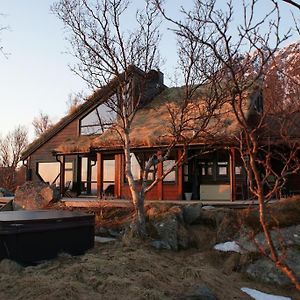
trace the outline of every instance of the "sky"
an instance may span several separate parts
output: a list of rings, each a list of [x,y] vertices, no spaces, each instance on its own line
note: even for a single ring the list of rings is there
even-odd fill
[[[7,59],[0,55],[0,136],[3,136],[19,125],[28,127],[30,140],[34,138],[32,123],[34,117],[41,112],[48,114],[54,123],[66,114],[68,95],[83,92],[88,93],[88,89],[83,81],[69,70],[68,64],[72,63],[72,59],[66,52],[68,45],[62,23],[50,12],[50,7],[54,0],[0,0],[0,13],[5,15],[0,17],[0,25],[9,25],[9,29],[0,35],[2,45],[9,54]],[[166,62],[162,68],[165,75],[166,84],[171,85],[170,79],[175,69],[176,59],[176,42],[171,34],[167,30],[167,25],[163,25],[163,36],[161,44],[161,53]],[[175,16],[181,4],[187,9],[192,6],[193,0],[169,0],[167,8],[170,15]],[[289,8],[285,7],[282,10],[282,16],[287,28],[291,19]],[[140,6],[143,0],[132,0],[134,8]],[[224,6],[224,0],[219,0],[220,7]],[[234,4],[240,5],[241,1],[233,0]],[[132,19],[129,15],[128,20],[128,26]],[[263,14],[264,6],[261,11]]]

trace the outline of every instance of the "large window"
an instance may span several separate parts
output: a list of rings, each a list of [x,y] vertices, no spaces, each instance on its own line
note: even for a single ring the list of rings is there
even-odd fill
[[[66,183],[70,182],[69,187],[71,189],[72,189],[73,183],[73,163],[71,162],[65,162],[65,183]]]
[[[60,180],[60,163],[58,162],[40,162],[39,161],[37,171],[38,169],[38,174],[42,179],[45,183],[47,183],[51,185],[54,184],[57,186],[59,186]]]
[[[135,153],[131,153],[131,170],[135,181],[140,181],[142,177],[142,173],[145,167],[145,165],[150,158],[153,154],[154,153],[148,152],[139,152]],[[152,165],[148,173],[148,181],[152,181],[155,179],[155,175],[157,167],[155,167]],[[124,172],[124,182],[127,182],[127,180]],[[124,170],[125,172],[125,163],[124,165]]]
[[[141,178],[141,167],[136,155],[133,153],[131,153],[131,166],[132,174],[134,178],[134,180],[140,180]]]
[[[115,160],[113,159],[104,159],[103,162],[103,190],[106,195],[114,195],[115,176]]]
[[[83,135],[94,135],[103,133],[115,120],[116,118],[116,113],[109,108],[106,104],[101,104],[93,110],[91,112],[81,119],[80,124],[80,134]],[[113,95],[109,101],[113,101],[114,96]]]
[[[167,160],[163,162],[163,172],[164,174],[175,165],[175,160]],[[167,174],[163,180],[165,182],[175,182],[176,178],[176,174],[175,170],[173,170],[168,174]]]

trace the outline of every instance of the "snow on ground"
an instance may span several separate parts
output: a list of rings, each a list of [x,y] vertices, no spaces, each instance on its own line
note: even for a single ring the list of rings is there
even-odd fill
[[[229,252],[230,251],[235,252],[242,253],[242,250],[238,244],[234,241],[230,241],[228,242],[217,244],[214,247],[214,249],[225,252]]]
[[[115,238],[103,237],[95,236],[95,242],[103,243],[107,243],[112,242],[117,240]]]
[[[245,288],[241,288],[242,291],[247,294],[251,297],[256,300],[292,300],[291,298],[282,296],[273,295],[261,292],[257,290],[244,287]]]

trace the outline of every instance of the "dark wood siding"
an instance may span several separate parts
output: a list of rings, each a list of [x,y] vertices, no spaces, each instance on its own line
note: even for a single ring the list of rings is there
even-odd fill
[[[48,141],[40,147],[30,156],[29,165],[29,166],[32,170],[32,178],[33,180],[37,180],[38,178],[36,174],[37,169],[36,171],[37,162],[47,161],[48,162],[56,161],[56,159],[54,155],[53,157],[52,151],[67,140],[69,138],[78,136],[78,120],[75,120],[69,124],[54,136]]]

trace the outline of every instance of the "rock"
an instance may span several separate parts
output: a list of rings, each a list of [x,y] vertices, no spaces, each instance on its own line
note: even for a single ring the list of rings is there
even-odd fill
[[[198,285],[194,287],[185,295],[180,299],[193,300],[217,300],[216,296],[215,296],[209,288],[204,284],[198,284]]]
[[[121,232],[120,231],[108,228],[108,229],[107,231],[110,236],[115,238],[119,238],[121,236]]]
[[[283,286],[291,284],[288,278],[277,269],[274,263],[270,260],[264,257],[263,257],[252,263],[246,268],[246,272],[252,279],[268,283],[277,284]],[[296,275],[299,281],[300,279],[300,251],[296,249],[291,248],[287,249],[286,256],[286,262],[292,269]]]
[[[183,212],[181,207],[177,206],[173,206],[168,210],[168,214],[170,214],[176,216],[176,218],[177,218],[179,222],[183,223],[184,221],[183,216]]]
[[[201,208],[204,210],[213,210],[216,208],[214,206],[206,205]]]
[[[185,205],[183,208],[183,219],[186,224],[193,224],[197,223],[197,222],[201,216],[202,206],[201,204],[194,204],[192,205]]]
[[[189,230],[189,234],[191,242],[195,247],[203,251],[206,250],[211,249],[216,243],[216,230],[210,226],[200,225],[193,225],[188,228]]]
[[[151,242],[151,246],[159,250],[164,250],[162,249],[168,250],[172,250],[168,242],[160,240],[155,240]]]
[[[8,259],[4,259],[0,261],[0,274],[6,274],[10,275],[14,273],[18,273],[22,271],[23,269],[23,267],[16,262]]]
[[[177,232],[177,236],[178,248],[181,249],[188,249],[188,248],[190,244],[190,236],[188,231],[183,225],[179,223],[178,226]]]
[[[276,229],[270,231],[271,235],[274,245],[279,250],[282,244],[288,247],[295,246],[300,246],[300,225],[295,225],[297,226],[292,226],[284,228]],[[237,241],[242,248],[243,249],[249,252],[259,252],[258,248],[253,241],[253,237],[250,236],[251,231],[247,231],[246,229],[242,229],[239,234]],[[260,245],[267,246],[265,240],[264,235],[261,231],[261,233],[257,234],[254,238]]]
[[[154,206],[152,207],[151,207],[146,211],[146,215],[149,219],[149,220],[153,219],[158,216],[160,212],[158,208]]]
[[[57,199],[57,193],[56,189],[51,187],[47,184],[40,182],[26,182],[25,184],[17,188],[15,195],[14,202],[13,200],[14,205],[14,209],[24,209],[29,210],[42,209],[46,208],[49,204]]]
[[[220,243],[232,240],[233,238],[239,230],[240,229],[240,225],[238,224],[236,214],[234,210],[229,210],[231,211],[226,211],[224,214],[220,211],[218,212],[216,217],[217,217],[216,221],[217,225],[217,242]]]
[[[109,236],[109,234],[108,229],[104,227],[101,227],[97,226],[99,227],[95,227],[95,235],[103,236],[105,237]]]
[[[177,237],[178,223],[176,217],[177,216],[175,216],[170,215],[165,218],[161,220],[153,222],[153,224],[152,224],[155,229],[160,240],[169,245],[170,249],[178,251],[178,242]]]

